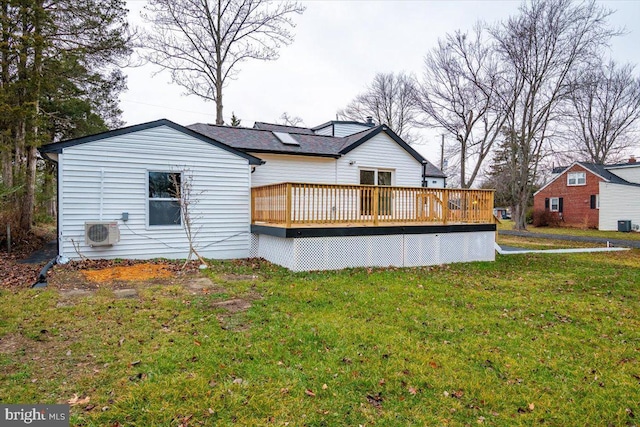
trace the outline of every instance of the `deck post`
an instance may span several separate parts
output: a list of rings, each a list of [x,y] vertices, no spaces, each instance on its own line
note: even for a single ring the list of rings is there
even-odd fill
[[[379,202],[379,187],[375,185],[373,193],[373,203],[372,211],[373,225],[376,226],[378,225]]]
[[[443,191],[442,204],[442,213],[443,217],[442,219],[444,224],[447,224],[448,220],[449,212],[449,195],[448,190],[444,189]]]
[[[251,213],[251,224],[254,224],[256,220],[256,198],[255,193],[256,195],[256,190],[253,189],[255,188],[250,188],[251,194],[250,201],[251,205],[250,209]]]
[[[286,220],[286,226],[287,228],[291,227],[292,205],[292,184],[287,182],[286,187],[286,206],[285,210]]]

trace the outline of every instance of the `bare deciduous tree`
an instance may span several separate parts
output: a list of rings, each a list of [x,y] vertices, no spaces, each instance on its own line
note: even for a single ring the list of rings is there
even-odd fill
[[[183,268],[187,265],[193,254],[200,261],[202,266],[207,266],[207,262],[199,253],[197,249],[197,237],[200,227],[196,226],[195,222],[200,218],[194,216],[193,207],[200,201],[199,196],[203,194],[194,194],[193,181],[193,175],[191,171],[185,168],[182,172],[177,172],[170,175],[172,190],[172,197],[178,200],[180,207],[180,213],[189,246],[189,251],[186,259]]]
[[[499,87],[498,68],[492,44],[487,41],[481,24],[477,24],[472,34],[463,33],[458,31],[439,40],[438,45],[426,55],[423,78],[417,93],[419,106],[426,116],[425,124],[430,127],[442,129],[453,136],[457,143],[453,151],[459,166],[460,186],[465,189],[472,186],[502,129],[506,116],[501,108],[497,108]],[[467,174],[467,166],[471,166],[471,171]]]
[[[503,68],[503,81],[507,88],[502,99],[502,105],[507,115],[506,129],[507,135],[505,147],[513,160],[509,171],[515,206],[513,216],[515,229],[526,229],[526,211],[531,191],[537,179],[539,166],[549,145],[549,137],[561,103],[567,97],[569,76],[580,67],[595,63],[599,50],[617,33],[608,27],[606,21],[611,12],[590,1],[585,3],[575,3],[570,0],[534,0],[521,6],[520,13],[495,27],[492,31]]]
[[[346,108],[337,112],[340,119],[364,122],[371,116],[378,124],[387,124],[402,138],[408,142],[415,142],[415,136],[411,134],[411,129],[415,124],[418,112],[415,94],[416,89],[414,77],[401,72],[397,74],[391,73],[378,73],[371,84],[367,86],[364,92],[358,95],[348,104]]]
[[[276,122],[276,123],[288,126],[292,126],[296,127],[297,126],[304,125],[304,120],[298,116],[293,116],[286,112],[283,112],[282,114]]]
[[[630,65],[619,66],[612,61],[597,68],[579,73],[570,85],[569,104],[569,113],[572,117],[571,128],[567,134],[573,143],[573,151],[581,154],[584,159],[594,163],[603,164],[613,161],[619,161],[623,152],[635,143],[634,126],[640,117],[640,79],[634,75],[634,67]]]
[[[238,64],[248,59],[275,60],[279,55],[278,50],[281,46],[291,44],[294,35],[289,30],[294,27],[292,16],[303,12],[305,8],[297,3],[288,1],[274,2],[266,0],[150,0],[142,17],[153,26],[143,37],[143,47],[147,49],[146,59],[170,72],[172,81],[185,88],[186,92],[216,103],[216,124],[223,125],[223,86],[238,73]]]

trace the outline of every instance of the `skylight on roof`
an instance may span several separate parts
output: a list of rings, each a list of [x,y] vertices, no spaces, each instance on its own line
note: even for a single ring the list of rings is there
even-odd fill
[[[299,142],[294,139],[289,133],[272,131],[274,132],[272,132],[283,144],[288,145],[300,146]]]

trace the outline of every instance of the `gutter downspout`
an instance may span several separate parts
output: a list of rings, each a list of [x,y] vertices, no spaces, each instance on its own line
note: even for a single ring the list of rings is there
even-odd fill
[[[43,288],[47,286],[47,273],[57,262],[59,256],[60,250],[60,225],[58,220],[56,218],[56,235],[57,245],[56,245],[58,254],[45,265],[40,271],[36,281],[31,287],[32,289],[37,288]],[[58,186],[59,180],[59,176],[60,170],[58,162],[54,160],[45,153],[41,153],[45,160],[54,162],[56,165],[56,186]],[[58,216],[60,211],[59,200],[59,187],[56,190],[56,211]]]
[[[57,255],[45,265],[41,270],[37,278],[37,280],[31,287],[32,289],[37,288],[43,288],[47,286],[47,274],[48,270],[52,268],[57,262]]]

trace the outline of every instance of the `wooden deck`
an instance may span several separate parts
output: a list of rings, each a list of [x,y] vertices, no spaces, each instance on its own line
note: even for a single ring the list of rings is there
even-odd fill
[[[293,183],[283,183],[252,188],[252,224],[272,227],[297,228],[397,227],[408,226],[433,226],[479,224],[494,224],[493,207],[493,190],[474,190],[356,185],[336,185]]]

